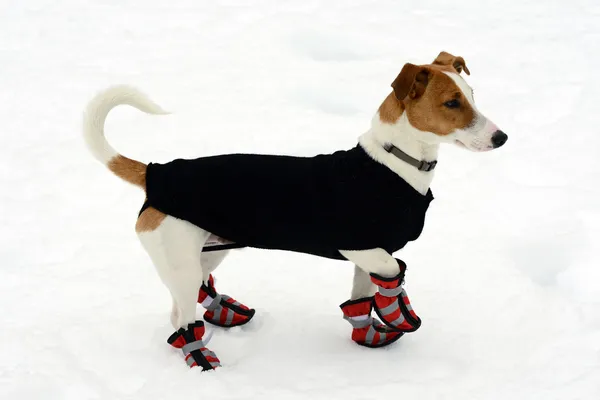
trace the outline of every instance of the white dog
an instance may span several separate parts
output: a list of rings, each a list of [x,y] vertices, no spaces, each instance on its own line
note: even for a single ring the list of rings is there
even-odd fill
[[[469,74],[463,58],[442,52],[431,65],[406,64],[392,85],[393,90],[382,103],[372,121],[371,129],[361,136],[357,148],[311,158],[251,155],[229,155],[148,165],[119,155],[104,138],[104,123],[109,111],[117,105],[128,104],[150,114],[164,114],[163,110],[134,88],[123,86],[110,88],[91,101],[85,114],[84,135],[93,155],[119,177],[146,190],[146,201],[136,224],[136,233],[173,297],[171,321],[177,331],[168,339],[170,344],[183,350],[187,363],[208,370],[219,366],[219,360],[203,343],[204,324],[194,317],[198,301],[207,309],[203,319],[223,327],[245,324],[253,317],[255,311],[216,291],[211,273],[232,248],[245,246],[298,251],[355,263],[354,281],[350,300],[341,305],[344,316],[352,325],[352,339],[361,346],[378,347],[387,345],[419,327],[420,321],[411,306],[403,286],[405,265],[391,254],[420,235],[428,205],[433,198],[429,189],[433,177],[440,143],[451,143],[473,151],[482,152],[501,147],[508,137],[475,108],[472,90],[460,75],[463,70]],[[210,192],[210,207],[202,202]],[[370,316],[373,308],[382,322]]]

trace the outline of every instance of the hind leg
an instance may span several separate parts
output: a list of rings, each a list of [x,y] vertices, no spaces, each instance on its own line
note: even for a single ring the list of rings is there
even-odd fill
[[[230,250],[223,250],[219,251],[203,251],[201,254],[201,261],[203,268],[204,276],[202,281],[207,282],[211,273],[221,264],[225,257],[229,254]]]
[[[230,297],[224,294],[218,293],[215,287],[215,281],[211,273],[215,270],[229,252],[229,250],[223,251],[211,251],[202,253],[201,259],[204,270],[204,279],[198,295],[198,301],[206,310],[204,317],[205,321],[217,326],[226,328],[243,325],[249,322],[255,314],[255,310],[250,308]]]
[[[151,258],[163,283],[168,287],[173,299],[173,306],[171,321],[177,331],[167,340],[172,346],[182,349],[189,366],[200,366],[205,370],[212,369],[219,365],[218,359],[207,349],[202,341],[204,333],[204,325],[202,321],[196,321],[195,314],[198,291],[202,283],[203,275],[203,270],[201,262],[201,251],[209,233],[185,221],[164,214],[152,208],[148,208],[140,216],[136,225],[138,236],[143,246]]]
[[[201,256],[200,261],[202,267],[203,275],[202,282],[208,282],[211,274],[217,267],[222,261],[229,252],[229,250],[223,250],[225,251],[202,252]],[[172,310],[170,319],[172,324],[175,328],[179,328],[179,308],[176,301],[173,296]]]

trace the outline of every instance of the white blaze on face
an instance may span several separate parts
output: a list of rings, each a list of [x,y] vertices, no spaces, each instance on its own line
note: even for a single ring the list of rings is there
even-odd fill
[[[452,79],[465,96],[475,113],[473,123],[464,129],[458,129],[449,136],[456,140],[457,144],[461,145],[472,151],[487,151],[493,149],[492,136],[499,128],[476,109],[474,101],[473,92],[471,88],[462,77],[455,73],[443,72]]]

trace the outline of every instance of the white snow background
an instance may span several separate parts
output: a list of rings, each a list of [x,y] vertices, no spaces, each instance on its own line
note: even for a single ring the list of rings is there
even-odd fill
[[[600,72],[600,4],[596,0],[446,1],[315,1],[1,0],[0,5],[0,393],[2,399],[488,399],[600,399],[600,271],[597,252],[600,235]],[[82,110],[96,92],[119,82],[136,85],[173,115],[152,117],[125,106],[110,114],[106,131],[111,144],[125,155],[147,162],[234,152],[309,155],[354,147],[405,62],[430,63],[442,49],[466,59],[479,108],[510,136],[505,148],[480,155],[444,146],[432,188],[435,194],[422,237],[397,254],[409,264],[406,287],[424,326],[387,349],[371,350],[354,345],[338,305],[349,298],[353,268],[347,263],[290,253],[244,250],[234,252],[217,271],[218,289],[257,309],[256,321],[243,329],[217,330],[209,347],[219,355],[224,367],[210,374],[188,369],[180,353],[168,346],[170,298],[132,229],[144,194],[109,173],[89,155],[81,137]]]

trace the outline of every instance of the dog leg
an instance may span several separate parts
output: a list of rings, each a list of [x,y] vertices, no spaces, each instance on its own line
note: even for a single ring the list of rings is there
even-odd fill
[[[224,259],[230,252],[230,250],[222,250],[220,251],[210,251],[201,253],[201,262],[203,269],[203,282],[207,282],[209,279],[209,275],[221,264]]]
[[[213,369],[220,365],[217,357],[207,348],[202,340],[205,332],[204,323],[195,319],[198,291],[202,283],[203,274],[201,262],[201,252],[205,242],[210,234],[190,223],[173,217],[163,215],[160,221],[151,224],[146,221],[152,217],[156,217],[157,210],[149,208],[140,215],[136,228],[140,241],[150,256],[162,280],[170,291],[173,298],[173,308],[171,320],[176,330],[167,341],[170,345],[183,351],[187,363],[190,367],[201,366],[203,370]]]
[[[373,273],[387,277],[392,277],[398,274],[399,267],[395,258],[382,248],[373,248],[375,249],[363,250],[340,250],[340,253],[347,259],[353,263],[365,272],[369,274]]]
[[[370,347],[383,347],[391,344],[398,340],[404,333],[390,328],[371,316],[373,305],[373,298],[376,288],[369,274],[374,271],[392,274],[395,267],[397,273],[397,264],[393,258],[395,266],[391,264],[387,253],[381,249],[373,249],[365,251],[340,251],[343,256],[355,263],[354,278],[351,299],[340,305],[344,317],[352,326],[352,340],[361,346]]]
[[[229,328],[231,327],[243,325],[249,322],[255,314],[255,310],[249,308],[243,304],[228,296],[217,292],[214,284],[215,282],[211,272],[222,262],[228,251],[203,252],[201,258],[205,276],[198,295],[198,302],[202,304],[207,310],[204,315],[205,321],[217,326]]]
[[[353,284],[351,295],[351,299],[354,300],[367,297],[372,297],[376,291],[376,287],[371,280],[369,273],[365,271],[359,267],[355,265],[354,271]]]
[[[383,249],[378,248],[364,251],[341,251],[342,255],[354,263],[361,269],[370,275],[370,281],[376,285],[378,290],[372,298],[373,305],[377,314],[390,329],[400,332],[411,332],[416,330],[421,326],[421,321],[414,311],[403,287],[406,266],[404,262],[396,259]]]

